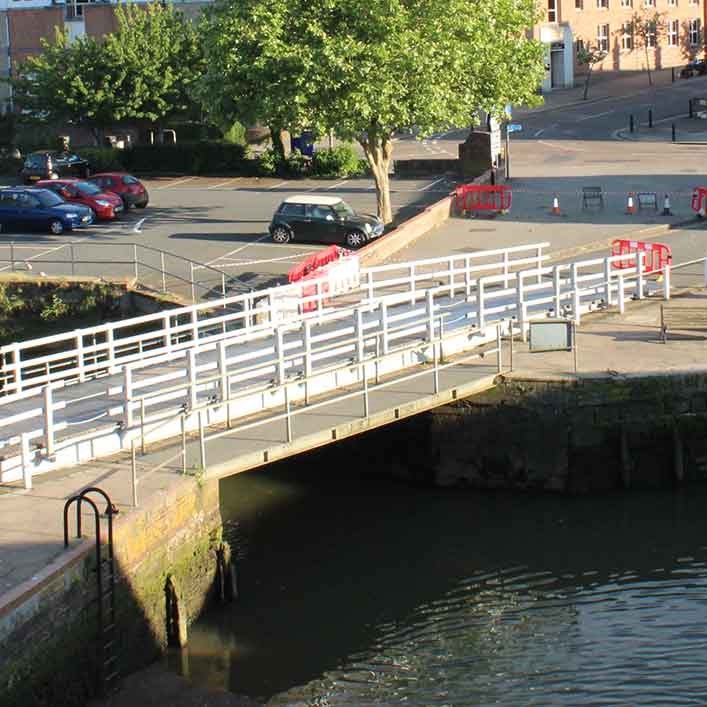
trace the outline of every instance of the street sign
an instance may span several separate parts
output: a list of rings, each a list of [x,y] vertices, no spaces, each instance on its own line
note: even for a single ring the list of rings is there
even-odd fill
[[[564,350],[569,351],[573,349],[572,323],[571,321],[560,319],[530,322],[529,329],[529,350],[532,352],[540,352]]]
[[[517,124],[511,123],[507,125],[507,132],[509,133],[522,131],[522,124]]]

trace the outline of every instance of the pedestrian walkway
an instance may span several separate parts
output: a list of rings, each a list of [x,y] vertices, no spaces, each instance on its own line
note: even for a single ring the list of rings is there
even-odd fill
[[[650,128],[645,118],[642,122],[635,121],[633,132],[628,126],[616,132],[616,137],[623,140],[642,142],[654,142],[673,143],[687,145],[707,145],[707,105],[703,106],[694,105],[692,119],[687,113],[655,121]]]

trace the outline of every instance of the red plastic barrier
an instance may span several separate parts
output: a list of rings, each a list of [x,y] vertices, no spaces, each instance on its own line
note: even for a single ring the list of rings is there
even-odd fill
[[[637,266],[636,253],[641,252],[646,253],[644,260],[644,273],[662,272],[664,265],[672,265],[672,256],[670,247],[664,244],[630,240],[626,239],[617,239],[612,242],[612,256],[627,256],[612,263],[613,268],[618,269],[633,268]]]
[[[694,212],[704,214],[707,210],[707,188],[703,187],[696,187],[693,191],[691,203],[691,207]]]
[[[506,211],[511,208],[512,200],[512,194],[511,187],[507,185],[482,185],[466,184],[455,188],[455,202],[456,210],[460,213],[483,211]]]
[[[302,262],[290,269],[288,273],[288,282],[292,283],[301,280],[318,269],[323,267],[329,263],[349,254],[349,251],[336,245],[332,245],[305,258]]]

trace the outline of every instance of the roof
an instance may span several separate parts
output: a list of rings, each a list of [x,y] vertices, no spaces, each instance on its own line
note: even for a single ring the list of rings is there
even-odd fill
[[[313,195],[309,194],[310,195],[297,195],[285,198],[284,203],[312,204],[333,206],[341,202],[343,200],[339,197]]]

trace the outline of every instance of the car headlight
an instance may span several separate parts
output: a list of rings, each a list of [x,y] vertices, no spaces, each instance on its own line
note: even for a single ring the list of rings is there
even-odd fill
[[[76,213],[71,212],[66,214],[66,217],[71,219],[75,219],[79,218],[79,215]]]
[[[370,235],[372,230],[371,227],[372,226],[368,223],[365,223],[364,227],[366,232],[366,233]]]
[[[100,206],[105,207],[107,207],[111,205],[111,203],[105,200],[97,199],[95,203]]]

